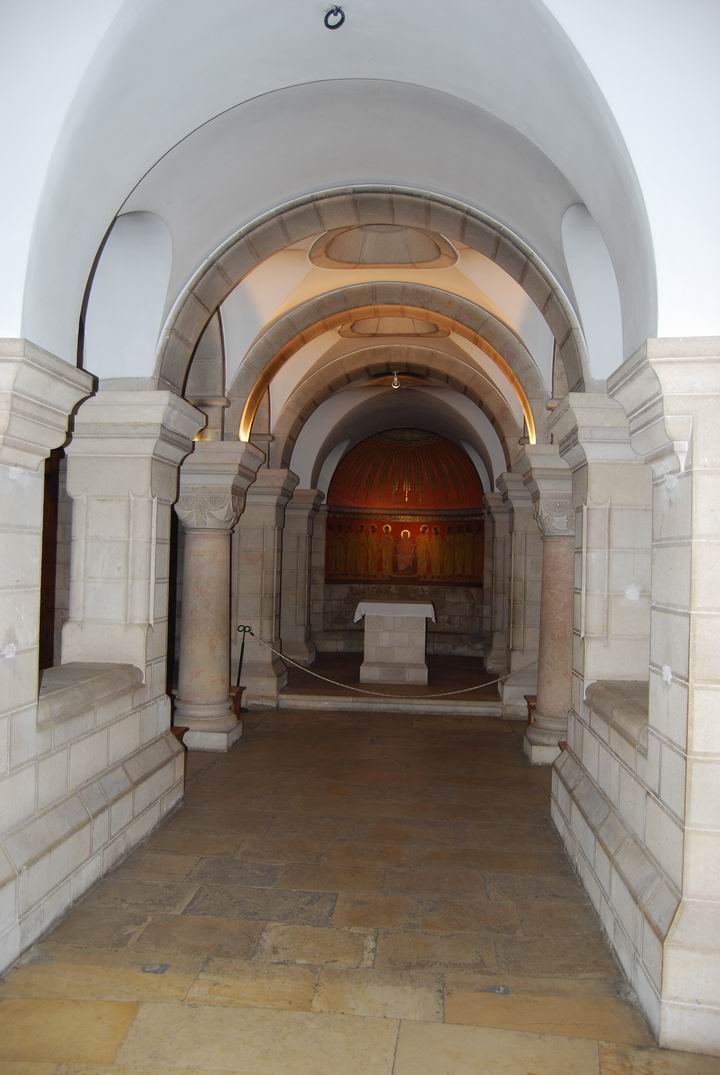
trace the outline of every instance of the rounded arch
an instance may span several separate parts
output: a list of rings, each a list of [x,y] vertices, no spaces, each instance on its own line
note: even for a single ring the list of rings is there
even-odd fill
[[[164,384],[181,391],[197,340],[214,311],[251,270],[266,258],[296,242],[340,226],[389,223],[429,229],[472,248],[499,264],[524,290],[543,315],[555,339],[557,351],[565,367],[568,383],[573,390],[583,390],[587,376],[587,357],[583,334],[572,306],[557,280],[530,247],[507,227],[476,209],[434,192],[370,184],[313,193],[280,207],[239,230],[208,258],[177,299],[167,319],[157,357],[155,375]]]
[[[316,487],[322,476],[328,484],[335,468],[345,453],[367,436],[388,429],[410,425],[430,429],[458,443],[465,440],[477,451],[492,486],[496,477],[507,468],[499,438],[485,415],[479,415],[467,398],[453,393],[435,393],[432,389],[414,388],[407,389],[407,397],[411,402],[411,416],[407,421],[398,415],[395,393],[389,388],[371,400],[360,389],[332,397],[319,406],[301,432],[291,458],[291,469],[312,487]]]
[[[395,315],[400,314],[422,320],[429,320],[458,334],[478,346],[507,378],[518,395],[525,418],[531,443],[544,425],[544,406],[548,394],[538,370],[525,348],[506,326],[480,306],[456,295],[426,285],[392,282],[349,286],[308,301],[277,319],[259,336],[246,355],[231,389],[232,397],[245,400],[240,429],[240,438],[248,440],[257,408],[273,376],[299,348],[322,333],[337,327],[352,313],[353,317]]]
[[[270,448],[272,466],[288,467],[297,438],[307,418],[327,398],[351,384],[358,384],[379,373],[406,372],[432,378],[427,387],[447,385],[468,398],[488,417],[500,440],[508,467],[511,459],[511,446],[522,434],[507,403],[489,378],[469,363],[454,362],[448,371],[448,361],[438,362],[438,354],[429,346],[384,345],[359,349],[315,368],[292,392],[272,429],[274,439]]]

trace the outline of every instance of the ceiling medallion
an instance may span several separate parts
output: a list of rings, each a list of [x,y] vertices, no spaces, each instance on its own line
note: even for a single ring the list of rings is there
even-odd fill
[[[338,331],[339,335],[344,338],[410,337],[430,337],[439,338],[448,336],[449,332],[432,321],[428,321],[403,315],[394,315],[390,314],[378,317],[362,318],[341,325]]]
[[[452,245],[439,233],[418,227],[391,224],[371,223],[333,229],[320,235],[311,246],[308,256],[312,264],[322,268],[342,269],[373,268],[446,268],[456,264],[458,255]]]

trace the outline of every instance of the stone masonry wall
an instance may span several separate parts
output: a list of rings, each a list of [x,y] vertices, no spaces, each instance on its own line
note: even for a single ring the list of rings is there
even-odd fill
[[[182,798],[184,775],[184,750],[167,729],[166,699],[153,699],[151,684],[142,684],[142,672],[131,665],[75,664],[47,669],[42,678],[37,714],[25,711],[14,716],[0,730],[7,766],[0,780],[0,974],[65,912],[71,904],[143,839]]]
[[[445,654],[480,656],[484,652],[485,642],[483,631],[484,601],[490,597],[479,587],[440,586],[333,583],[326,583],[324,593],[324,630],[315,640],[317,648],[322,652],[339,651],[361,652],[363,648],[363,622],[353,623],[353,618],[357,605],[361,600],[431,602],[435,608],[437,623],[427,622],[427,652],[434,655]]]

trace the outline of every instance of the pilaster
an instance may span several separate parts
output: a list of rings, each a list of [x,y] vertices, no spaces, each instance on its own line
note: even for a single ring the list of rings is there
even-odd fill
[[[597,680],[647,680],[649,646],[652,500],[651,473],[630,444],[627,416],[618,402],[604,394],[569,394],[550,417],[549,425],[562,457],[566,460],[572,472],[572,501],[575,514],[575,577],[573,669],[573,714],[583,720],[587,715],[583,702],[586,686]],[[582,744],[578,741],[576,754],[582,756]],[[571,727],[570,742],[574,747],[574,732]],[[582,726],[576,728],[581,738]]]
[[[0,487],[2,550],[0,561],[0,603],[2,607],[0,645],[0,741],[9,742],[9,722],[34,720],[38,694],[38,675],[44,462],[52,450],[65,442],[69,415],[78,402],[92,391],[92,377],[23,339],[0,340]],[[21,735],[19,725],[13,735]]]
[[[314,522],[324,495],[319,489],[296,489],[286,508],[282,552],[282,577],[281,626],[282,652],[303,665],[312,665],[316,654],[315,646],[312,642],[310,616],[311,594],[311,559]]]
[[[328,508],[326,504],[321,504],[313,521],[313,528],[311,542],[310,604],[310,621],[312,638],[317,641],[324,630],[325,567],[326,563],[326,539]]]
[[[574,535],[574,518],[570,469],[554,445],[527,446],[515,464],[532,498],[533,512],[543,541],[537,700],[534,722],[524,737],[524,749],[532,764],[551,764],[560,752],[560,743],[567,739],[568,716],[571,705],[571,681]]]
[[[286,507],[299,480],[290,470],[263,467],[258,472],[256,480],[247,492],[245,508],[235,532],[235,550],[234,601],[236,624],[249,623],[257,637],[278,651],[281,645],[280,624],[280,603],[282,560],[282,535]],[[287,671],[281,660],[253,637],[247,643],[242,679],[245,690],[244,698],[249,706],[276,706],[278,693],[287,683]]]
[[[68,449],[67,490],[73,502],[70,586],[70,617],[62,629],[62,664],[75,661],[125,663],[142,669],[145,701],[156,705],[156,735],[169,725],[169,700],[166,694],[166,671],[170,509],[178,494],[178,466],[191,449],[194,435],[204,423],[204,415],[181,398],[168,391],[103,391],[88,401],[77,412],[73,439]]]
[[[492,520],[493,540],[492,600],[492,631],[489,650],[484,663],[488,671],[503,672],[508,666],[509,627],[510,520],[511,510],[510,504],[504,500],[501,493],[486,493],[485,502],[488,518]]]
[[[537,693],[537,671],[542,560],[542,544],[533,512],[532,498],[519,474],[505,473],[498,479],[497,488],[506,503],[511,506],[510,529],[510,541],[508,663],[511,675],[500,684],[504,718],[524,719],[528,710],[524,696]]]
[[[494,529],[491,514],[486,504],[484,504],[483,511],[484,526],[483,531],[484,546],[483,553],[483,594],[482,631],[483,639],[487,639],[491,644],[492,636],[493,610],[493,601]]]

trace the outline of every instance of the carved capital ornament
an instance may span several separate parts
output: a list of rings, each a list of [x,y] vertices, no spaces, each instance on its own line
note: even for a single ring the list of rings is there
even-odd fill
[[[175,510],[185,530],[204,530],[231,531],[238,519],[242,508],[242,497],[222,487],[217,487],[195,492],[183,492],[176,503]]]
[[[558,497],[546,496],[537,500],[534,505],[534,517],[543,538],[564,537],[573,537],[575,530],[575,515],[570,497]]]

